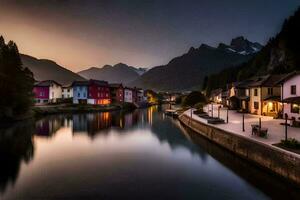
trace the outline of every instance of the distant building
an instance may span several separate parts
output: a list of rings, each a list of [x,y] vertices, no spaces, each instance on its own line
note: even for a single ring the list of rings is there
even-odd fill
[[[289,119],[295,118],[294,119],[299,121],[300,119],[300,72],[293,72],[288,75],[281,80],[280,82],[282,86],[282,102],[284,103],[283,110],[283,114],[287,114]]]
[[[107,81],[97,80],[91,80],[89,81],[88,90],[88,104],[107,105],[111,103],[110,90],[109,85]]]
[[[124,102],[131,103],[135,102],[133,100],[133,89],[128,87],[125,87],[124,90]]]
[[[70,86],[62,86],[62,99],[66,99],[73,98],[73,90],[72,86],[68,85]]]
[[[87,104],[88,96],[88,91],[89,81],[74,81],[72,85],[73,91],[73,103],[76,104]]]
[[[111,99],[113,103],[123,103],[124,101],[124,88],[122,84],[120,83],[115,83],[113,84],[109,84]]]
[[[62,86],[58,83],[52,80],[48,80],[44,81],[38,82],[34,85],[33,92],[35,96],[35,103],[38,104],[57,103],[62,97]]]
[[[210,100],[216,103],[222,103],[222,89],[220,88],[218,89],[212,90],[210,96]]]

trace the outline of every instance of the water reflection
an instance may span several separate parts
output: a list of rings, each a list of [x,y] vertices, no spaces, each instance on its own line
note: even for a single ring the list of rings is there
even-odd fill
[[[205,199],[260,199],[284,197],[280,194],[288,194],[289,200],[298,197],[300,193],[295,189],[264,172],[237,158],[221,148],[194,134],[184,127],[177,121],[163,115],[161,107],[156,106],[143,110],[137,110],[132,113],[112,112],[66,115],[55,115],[46,117],[33,122],[28,122],[0,131],[0,171],[0,199],[94,199],[111,198],[164,199],[194,199],[199,196]]]
[[[29,163],[33,159],[34,153],[34,147],[32,139],[32,134],[34,131],[34,122],[24,122],[15,125],[12,127],[5,129],[0,129],[0,192],[4,193],[6,189],[9,185],[12,186],[14,185],[18,177],[21,162]]]

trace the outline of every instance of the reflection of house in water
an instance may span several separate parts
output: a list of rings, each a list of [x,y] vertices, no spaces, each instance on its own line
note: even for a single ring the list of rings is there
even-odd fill
[[[80,133],[86,133],[90,136],[92,137],[104,130],[109,129],[112,125],[112,113],[108,112],[103,112],[101,113],[77,114],[73,116],[73,134]]]
[[[40,136],[44,136],[49,137],[53,135],[55,133],[63,126],[64,122],[64,121],[63,117],[53,116],[49,116],[51,117],[44,118],[36,122],[36,135]]]

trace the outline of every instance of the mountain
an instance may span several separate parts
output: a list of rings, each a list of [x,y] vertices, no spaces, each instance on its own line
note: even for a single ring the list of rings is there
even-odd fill
[[[39,81],[46,80],[54,80],[59,83],[63,85],[70,84],[75,80],[85,80],[84,78],[73,72],[59,65],[53,61],[45,59],[38,59],[27,55],[21,54],[21,58],[23,65],[23,66],[28,68],[33,72],[35,80]]]
[[[295,13],[287,19],[285,20],[279,33],[275,37],[270,39],[266,45],[251,59],[247,63],[221,71],[208,77],[207,82],[207,86],[206,90],[208,94],[210,90],[223,87],[228,83],[237,81],[241,81],[254,76],[270,74],[277,74],[288,73],[294,71],[300,71],[300,6]]]
[[[284,21],[281,31],[274,37],[276,38],[271,38],[267,44],[260,53],[255,56],[249,63],[243,67],[239,73],[239,78],[246,78],[250,76],[257,75],[283,73],[292,72],[290,71],[300,70],[300,6],[294,14]]]
[[[256,53],[260,51],[263,47],[262,45],[256,42],[255,43],[250,41],[246,39],[242,36],[239,36],[239,37],[232,39],[230,45],[225,45],[227,44],[221,43],[219,44],[218,48],[221,49],[229,51],[238,53],[243,55],[247,55]]]
[[[121,83],[125,84],[136,79],[142,74],[146,71],[145,70],[144,68],[137,68],[121,63],[120,63],[113,66],[109,65],[106,65],[101,68],[93,67],[89,68],[89,69],[78,72],[79,75],[88,79],[94,79],[103,80],[107,81],[111,83]]]
[[[175,58],[165,65],[154,67],[142,75],[136,80],[130,83],[131,86],[136,86],[145,88],[149,88],[161,91],[171,91],[184,90],[199,89],[203,82],[204,77],[213,73],[215,73],[225,68],[238,65],[247,61],[252,58],[261,47],[258,43],[252,43],[242,37],[234,38],[230,45],[221,44],[216,48],[203,44],[198,48],[191,47],[189,51],[181,56]]]

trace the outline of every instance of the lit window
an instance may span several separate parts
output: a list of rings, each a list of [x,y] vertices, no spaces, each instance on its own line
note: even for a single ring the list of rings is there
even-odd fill
[[[291,113],[299,113],[300,105],[298,104],[291,104]]]

